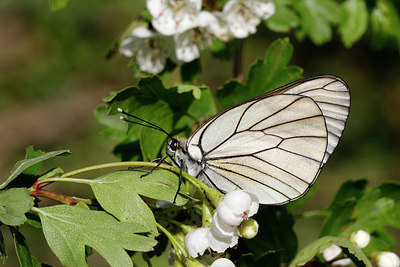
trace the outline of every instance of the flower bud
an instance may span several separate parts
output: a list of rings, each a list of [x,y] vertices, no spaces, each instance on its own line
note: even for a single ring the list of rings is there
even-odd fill
[[[259,227],[259,225],[257,221],[251,218],[250,218],[247,220],[242,222],[242,223],[238,228],[241,235],[243,237],[247,239],[251,239],[255,237],[257,235]]]
[[[235,267],[235,264],[230,260],[226,258],[220,258],[216,260],[209,266],[212,267]]]
[[[350,237],[350,241],[357,245],[360,249],[366,248],[370,241],[370,234],[362,230],[358,230],[357,232],[352,233]]]
[[[322,254],[324,259],[328,262],[331,261],[337,257],[342,253],[342,249],[338,246],[334,244],[324,250]]]
[[[378,266],[379,267],[399,267],[400,265],[400,259],[398,255],[392,252],[381,252],[377,257],[376,261]]]

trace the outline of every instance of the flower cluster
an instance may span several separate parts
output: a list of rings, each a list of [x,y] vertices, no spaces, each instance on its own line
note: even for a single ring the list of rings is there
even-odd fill
[[[185,248],[189,255],[194,258],[203,255],[207,249],[211,249],[216,252],[220,253],[237,244],[239,236],[243,235],[240,233],[245,233],[244,238],[250,238],[255,236],[258,230],[258,223],[257,225],[253,219],[253,226],[245,226],[246,230],[243,231],[237,228],[242,224],[242,222],[247,220],[257,212],[259,205],[257,197],[251,193],[239,190],[235,190],[226,194],[223,200],[218,205],[217,209],[212,218],[212,223],[210,227],[205,227],[190,231],[185,238]],[[252,231],[248,229],[254,229]]]
[[[138,66],[141,71],[156,74],[162,71],[165,67],[167,58],[171,58],[175,63],[179,64],[193,61],[200,57],[200,51],[211,45],[216,38],[225,42],[235,38],[244,38],[256,32],[256,28],[260,23],[262,19],[267,19],[275,13],[275,7],[272,1],[268,0],[231,0],[226,3],[221,11],[202,11],[202,0],[146,0],[147,8],[152,17],[151,24],[154,30],[150,30],[146,27],[141,26],[133,29],[129,36],[125,37],[119,44],[119,49],[120,53],[128,57],[134,57]]]
[[[334,260],[339,257],[342,253],[342,249],[338,246],[334,244],[324,250],[322,254],[324,259],[328,262],[335,266],[349,266],[352,262],[350,258],[345,258]],[[400,267],[400,259],[395,253],[391,252],[381,252],[376,254],[373,258],[374,258],[376,262],[378,267]],[[362,230],[358,230],[350,235],[350,241],[362,249],[368,246],[370,239],[370,234]]]

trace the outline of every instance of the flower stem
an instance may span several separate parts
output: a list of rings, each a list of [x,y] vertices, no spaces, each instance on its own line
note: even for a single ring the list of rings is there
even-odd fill
[[[167,236],[174,248],[178,256],[178,252],[180,251],[184,257],[188,257],[188,255],[181,241],[176,238],[167,230],[161,225],[158,223],[156,223],[157,227]]]
[[[244,77],[243,72],[243,42],[240,40],[239,39],[240,45],[239,43],[239,48],[235,51],[234,60],[234,68],[233,72],[234,76],[238,82],[243,82]]]

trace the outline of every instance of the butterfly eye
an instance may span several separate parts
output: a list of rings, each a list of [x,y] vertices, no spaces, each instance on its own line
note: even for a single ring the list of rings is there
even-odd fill
[[[171,142],[169,146],[171,150],[172,151],[176,151],[178,146],[178,144],[177,140],[173,139],[172,141],[171,139]]]

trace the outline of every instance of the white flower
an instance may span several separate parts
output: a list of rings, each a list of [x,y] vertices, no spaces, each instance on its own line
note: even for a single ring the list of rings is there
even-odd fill
[[[190,29],[198,26],[198,15],[201,9],[202,1],[200,0],[147,0],[147,8],[152,16],[152,24],[155,29],[162,34],[170,36],[171,35],[182,33]]]
[[[130,36],[121,41],[119,49],[120,53],[128,57],[135,57],[136,62],[138,66],[141,71],[146,72],[153,74],[157,74],[163,70],[165,66],[167,58],[169,54],[166,43],[166,39],[161,36],[156,34],[145,27],[136,27],[132,32]]]
[[[238,228],[241,235],[243,237],[247,239],[251,239],[255,237],[256,236],[258,232],[259,226],[258,222],[251,218],[250,218],[247,220],[242,222],[242,223]]]
[[[340,259],[332,262],[331,265],[334,266],[347,266],[351,264],[352,264],[352,260],[349,258],[342,258],[344,259]]]
[[[193,230],[188,233],[185,238],[185,246],[186,250],[190,256],[194,258],[200,255],[200,256],[204,254],[204,252],[209,246],[209,242],[208,238],[209,232],[209,228],[198,228],[200,229]]]
[[[324,250],[322,254],[324,259],[328,262],[331,261],[337,257],[342,253],[342,249],[338,246],[334,244]]]
[[[350,237],[350,241],[357,245],[360,249],[366,248],[370,241],[370,234],[365,231],[361,230],[357,230],[359,231],[352,233]]]
[[[199,13],[198,27],[188,30],[180,34],[173,35],[175,46],[175,58],[173,58],[177,63],[186,62],[190,62],[200,57],[200,51],[206,47],[212,44],[214,38],[211,33],[207,31],[208,25],[216,22],[216,17],[209,12],[204,11]]]
[[[209,266],[212,267],[235,267],[235,264],[230,260],[226,258],[220,258],[216,260]]]
[[[396,254],[392,252],[383,252],[379,254],[377,258],[377,263],[378,267],[399,267],[400,265],[400,260],[397,254]]]
[[[237,226],[243,221],[255,214],[258,210],[259,205],[258,200],[256,196],[248,192],[240,190],[235,190],[226,194],[223,200],[218,204],[217,211],[222,221],[226,224],[232,226]]]
[[[227,22],[230,31],[234,37],[239,38],[245,38],[251,34],[256,33],[256,28],[260,23],[262,19],[267,19],[275,13],[275,6],[273,2],[268,0],[229,0],[225,5],[223,9],[223,13]]]
[[[247,220],[249,216],[254,215],[258,209],[258,200],[256,196],[247,192],[239,190],[235,190],[226,194],[224,199],[218,204],[217,211],[213,214],[212,223],[210,227],[197,229],[189,232],[185,238],[185,246],[188,253],[191,257],[196,257],[203,254],[206,249],[209,248],[216,252],[221,253],[227,249],[236,245],[238,241],[240,233],[237,227],[243,220]]]

